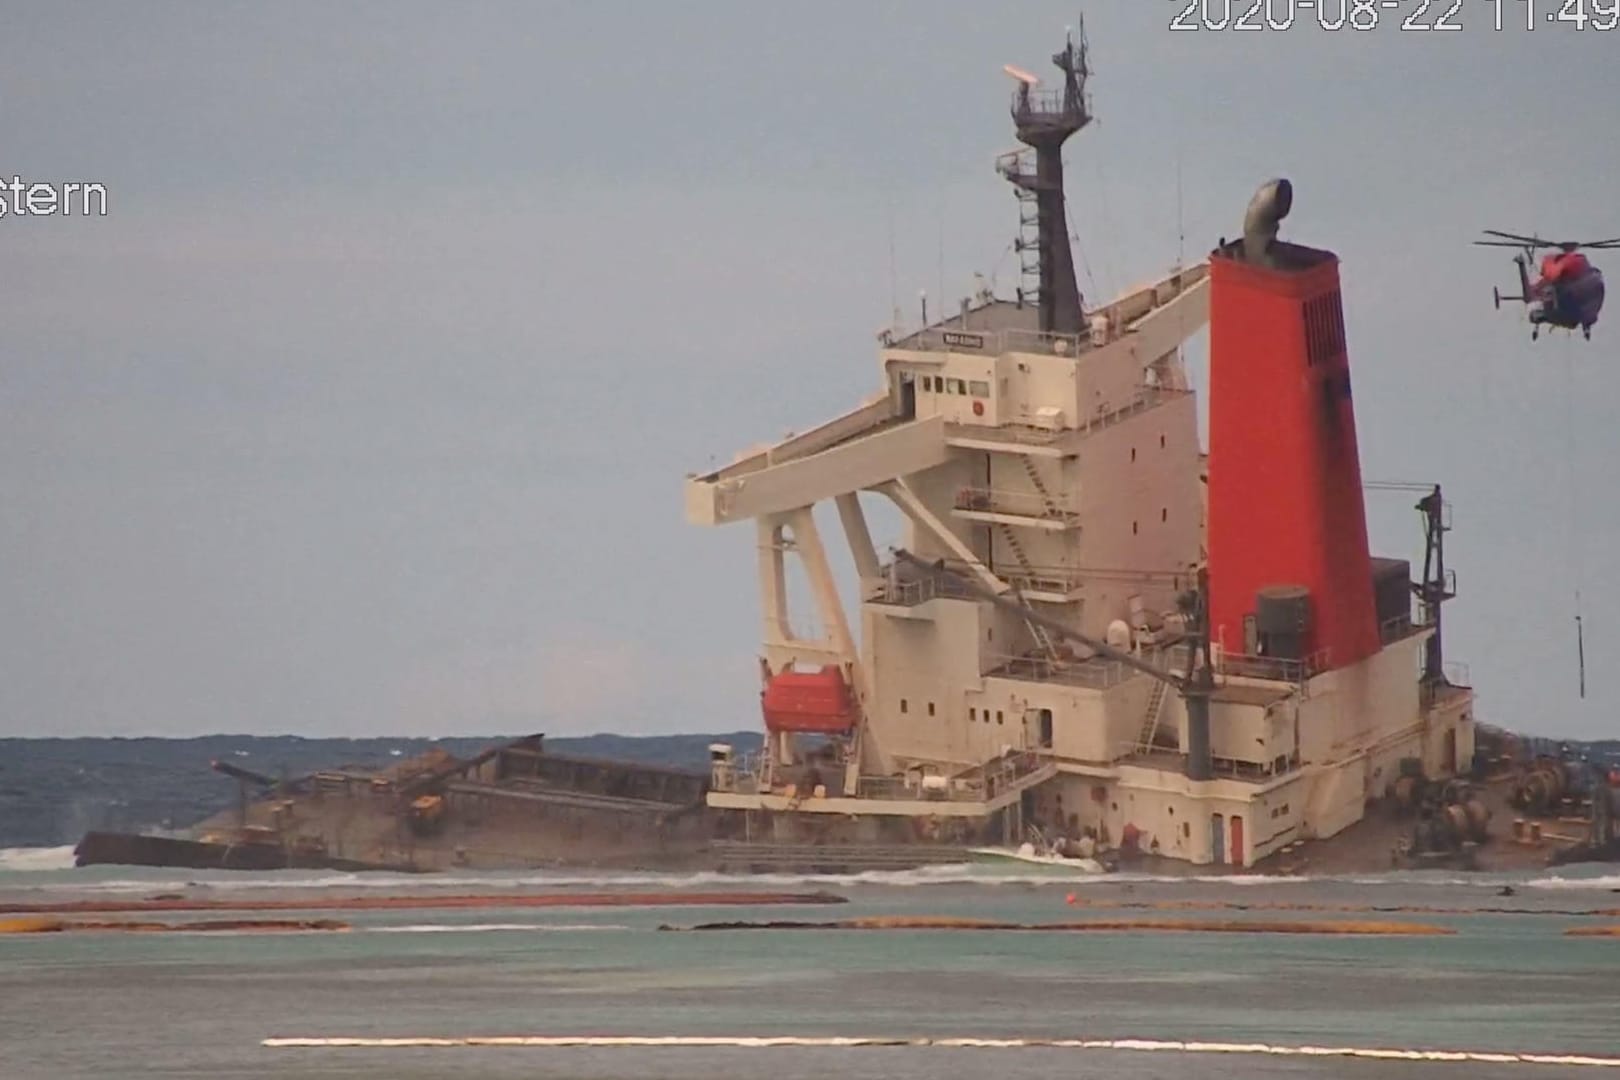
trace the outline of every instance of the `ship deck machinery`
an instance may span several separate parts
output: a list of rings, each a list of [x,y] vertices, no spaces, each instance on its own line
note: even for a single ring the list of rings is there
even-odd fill
[[[1451,594],[1412,585],[1407,562],[1369,558],[1334,255],[1276,239],[1292,190],[1275,182],[1256,195],[1242,239],[1116,302],[1087,311],[1078,298],[1062,212],[1061,137],[1085,124],[1084,47],[1058,55],[1067,86],[1047,99],[1021,88],[1012,110],[1027,151],[1000,165],[1024,202],[1039,200],[1030,289],[1011,301],[980,295],[952,315],[880,347],[881,392],[839,419],[686,481],[687,518],[703,526],[752,521],[757,531],[764,629],[761,702],[768,739],[759,761],[739,762],[717,747],[708,805],[743,814],[749,837],[786,842],[1017,841],[1029,825],[1194,862],[1247,866],[1297,840],[1331,836],[1358,820],[1407,757],[1421,758],[1428,776],[1449,776],[1472,755],[1471,693],[1439,674],[1437,603]],[[1074,642],[1103,641],[1179,678],[1188,675],[1181,598],[1206,573],[1213,669],[1207,752],[1189,738],[1186,702],[1169,681]],[[904,550],[957,571],[974,589],[877,555],[860,496],[887,498],[904,516]],[[813,508],[831,500],[860,578],[860,642],[843,607]],[[1206,466],[1180,348],[1208,323],[1211,331],[1211,447]],[[787,556],[799,557],[823,636],[797,638],[788,615]]]

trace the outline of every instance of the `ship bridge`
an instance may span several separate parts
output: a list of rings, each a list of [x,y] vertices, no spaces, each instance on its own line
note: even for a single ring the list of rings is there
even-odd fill
[[[944,740],[913,730],[919,717],[969,722],[965,691],[990,674],[1054,651],[1046,634],[965,599],[942,595],[879,559],[859,496],[887,498],[904,516],[908,549],[952,561],[991,589],[1049,607],[1101,634],[1112,621],[1166,611],[1198,561],[1202,513],[1196,422],[1178,350],[1209,318],[1206,265],[1175,271],[1089,314],[1083,334],[1046,331],[1031,305],[983,296],[951,315],[902,336],[890,334],[878,350],[882,388],[854,409],[807,432],[747,452],[725,467],[686,479],[687,519],[702,526],[752,522],[759,535],[766,724],[773,748],[749,794],[767,795],[803,756],[792,748],[803,737],[833,740],[848,767],[838,770],[843,796],[891,785],[894,776],[919,767],[946,775],[981,766],[1005,747],[1033,748],[1039,741],[1020,710],[1009,733],[1004,706],[999,732],[959,733]],[[826,501],[834,504],[862,586],[861,634],[843,606],[813,510]],[[824,637],[801,640],[790,630],[785,559],[800,559]],[[1121,485],[1115,468],[1141,454],[1135,482]],[[961,653],[962,667],[950,663],[963,638],[988,645]],[[943,677],[946,685],[909,687]]]

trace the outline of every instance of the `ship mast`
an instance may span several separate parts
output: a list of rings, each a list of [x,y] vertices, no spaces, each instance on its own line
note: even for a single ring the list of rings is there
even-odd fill
[[[1085,85],[1089,74],[1088,49],[1082,20],[1078,28],[1079,41],[1069,34],[1063,51],[1053,56],[1053,61],[1064,73],[1064,87],[1059,91],[1035,90],[1036,78],[1013,68],[1006,69],[1019,80],[1011,111],[1018,140],[1033,150],[1033,170],[1028,150],[1003,159],[998,169],[1019,191],[1021,202],[1034,202],[1033,222],[1026,213],[1023,225],[1034,225],[1034,237],[1021,236],[1016,246],[1025,259],[1025,273],[1038,277],[1037,296],[1040,330],[1049,333],[1078,334],[1084,326],[1083,305],[1077,282],[1066,217],[1062,149],[1067,139],[1092,121]]]

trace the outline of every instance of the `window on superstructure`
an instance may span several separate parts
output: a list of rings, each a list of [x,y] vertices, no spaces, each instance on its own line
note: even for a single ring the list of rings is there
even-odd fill
[[[900,710],[903,715],[908,712],[908,700],[903,698],[900,701]]]
[[[1161,449],[1165,448],[1167,444],[1165,435],[1161,434],[1159,442],[1160,442]]]
[[[935,716],[935,705],[933,702],[929,702],[927,706],[928,716]]]
[[[966,396],[966,385],[963,379],[950,379],[948,382],[951,393],[960,396]]]
[[[1130,460],[1135,463],[1137,456],[1136,448],[1132,447],[1130,454]]]
[[[970,722],[975,722],[977,719],[977,713],[976,708],[970,707],[969,714],[970,712]]]
[[[1161,508],[1161,522],[1167,522],[1167,515],[1168,513],[1167,508]]]
[[[975,381],[970,383],[969,389],[972,396],[978,398],[988,398],[990,393],[988,382],[980,381]]]
[[[999,710],[996,713],[996,720],[998,724],[1003,723],[1003,712]]]

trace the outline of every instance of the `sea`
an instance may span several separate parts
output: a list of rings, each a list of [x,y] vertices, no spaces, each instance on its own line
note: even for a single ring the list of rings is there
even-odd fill
[[[0,850],[0,905],[163,896],[292,900],[351,925],[351,931],[0,934],[0,1078],[18,1080],[88,1077],[507,1078],[754,1080],[1022,1078],[1462,1078],[1620,1075],[1620,938],[1568,937],[1571,927],[1620,925],[1620,866],[1589,866],[1513,875],[1397,873],[1338,878],[1070,876],[1058,868],[976,865],[839,876],[518,872],[407,876],[318,872],[239,873],[117,867],[73,868],[70,848]],[[699,923],[783,920],[820,922],[868,916],[943,916],[1034,924],[1090,919],[1343,919],[1434,923],[1456,934],[1414,937],[1105,931],[748,929],[676,932]],[[399,894],[465,895],[623,890],[702,892],[743,889],[837,894],[837,905],[324,910],[339,896]]]

